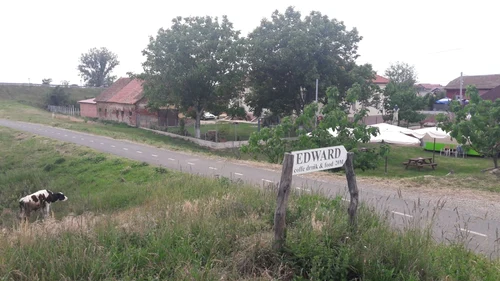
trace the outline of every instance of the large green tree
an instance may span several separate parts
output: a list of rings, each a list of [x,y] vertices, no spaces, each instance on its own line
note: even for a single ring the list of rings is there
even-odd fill
[[[77,68],[79,71],[81,76],[85,82],[87,86],[98,87],[104,86],[108,86],[112,84],[116,78],[116,76],[112,76],[111,73],[114,68],[119,65],[119,62],[116,54],[113,53],[106,48],[91,48],[88,52],[81,55],[80,59],[80,63]]]
[[[143,64],[144,72],[141,76],[145,82],[144,86],[145,94],[153,106],[176,105],[182,110],[186,112],[190,109],[194,109],[196,116],[196,137],[200,138],[200,120],[203,112],[212,108],[218,108],[222,105],[227,106],[230,100],[243,90],[243,86],[245,70],[244,63],[245,48],[243,39],[239,37],[240,32],[233,29],[233,25],[224,15],[221,22],[216,18],[208,17],[190,17],[184,18],[178,17],[172,20],[172,26],[168,29],[160,29],[155,39],[151,36],[149,45],[143,52],[147,59]]]
[[[496,99],[494,102],[481,99],[475,86],[469,85],[466,91],[466,96],[470,97],[469,104],[464,105],[457,101],[451,101],[450,110],[454,115],[453,117],[442,114],[438,116],[438,120],[442,129],[446,131],[461,144],[471,147],[478,152],[493,159],[494,167],[498,169],[498,160],[500,152],[500,99]]]
[[[303,114],[296,118],[285,117],[282,123],[273,128],[264,128],[259,131],[251,134],[248,144],[241,147],[242,152],[252,154],[256,157],[261,156],[267,157],[268,161],[274,163],[281,163],[285,152],[290,151],[342,145],[349,151],[353,151],[356,155],[355,160],[355,167],[363,170],[376,168],[380,158],[380,154],[374,150],[363,152],[358,151],[357,146],[361,143],[365,143],[370,142],[371,136],[375,136],[379,133],[377,128],[369,127],[360,122],[367,114],[367,109],[360,109],[353,113],[353,119],[349,118],[348,110],[344,107],[344,98],[335,87],[329,87],[326,94],[328,102],[320,109],[320,113],[324,118],[316,125],[316,117],[317,105],[313,103],[306,105]],[[359,87],[354,87],[348,90],[347,101],[353,101],[357,100],[362,91]],[[286,138],[291,131],[296,133],[298,138],[290,139]],[[335,136],[331,136],[331,132],[335,132]]]
[[[401,120],[406,121],[406,124],[420,122],[426,117],[417,111],[425,109],[427,103],[426,102],[425,98],[418,96],[415,84],[417,80],[417,76],[414,67],[404,63],[396,62],[398,63],[393,64],[386,70],[385,75],[390,81],[384,90],[384,107],[386,114],[393,115],[396,107],[399,109],[398,116],[398,126]]]
[[[363,91],[359,97],[359,101],[364,105],[368,105],[379,102],[376,93],[377,86],[372,83],[374,73],[370,65],[358,66],[356,63],[358,44],[362,38],[358,33],[356,29],[348,30],[343,23],[314,11],[303,19],[299,12],[290,7],[283,14],[278,11],[273,12],[271,19],[263,19],[261,23],[248,37],[248,51],[247,60],[250,66],[249,77],[249,85],[252,91],[246,98],[248,105],[254,109],[256,115],[260,115],[263,109],[268,109],[277,114],[287,115],[293,113],[300,114],[306,105],[315,100],[316,79],[319,79],[319,98],[321,102],[326,103],[326,89],[331,86],[335,86],[343,98],[347,94],[348,89],[356,82]]]

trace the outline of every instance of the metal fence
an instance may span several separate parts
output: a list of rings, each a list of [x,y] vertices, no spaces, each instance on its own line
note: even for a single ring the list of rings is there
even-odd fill
[[[76,116],[80,116],[80,110],[79,108],[74,106],[75,105],[67,106],[62,106],[48,105],[47,110],[54,113],[58,113],[67,115]]]

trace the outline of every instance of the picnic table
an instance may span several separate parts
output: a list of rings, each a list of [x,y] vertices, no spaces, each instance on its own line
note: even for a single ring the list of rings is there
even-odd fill
[[[408,167],[417,167],[419,171],[423,167],[430,166],[434,170],[437,165],[437,163],[433,163],[432,157],[419,157],[415,158],[411,158],[406,162],[401,163],[404,165],[405,165],[405,169],[408,169]]]

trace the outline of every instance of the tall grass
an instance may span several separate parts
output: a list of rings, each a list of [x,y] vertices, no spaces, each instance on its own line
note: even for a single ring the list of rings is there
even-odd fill
[[[351,280],[500,280],[500,264],[475,255],[457,243],[450,246],[437,245],[432,238],[429,229],[409,226],[403,232],[391,229],[386,219],[379,217],[371,210],[363,206],[359,210],[358,228],[349,228],[345,202],[338,199],[330,199],[317,195],[291,194],[287,215],[287,238],[284,252],[272,251],[272,230],[275,196],[271,189],[256,189],[246,185],[236,184],[225,178],[217,179],[203,178],[148,166],[147,164],[116,158],[71,145],[44,139],[6,129],[0,129],[0,164],[2,171],[0,178],[2,233],[0,237],[0,280]],[[29,224],[19,224],[15,219],[17,197],[40,188],[49,188],[55,191],[63,191],[70,199],[65,202],[58,202],[53,205],[54,216],[44,221],[34,220]]]

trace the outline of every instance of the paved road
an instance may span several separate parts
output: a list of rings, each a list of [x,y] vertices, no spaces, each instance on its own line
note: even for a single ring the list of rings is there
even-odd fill
[[[237,164],[223,160],[216,160],[206,157],[180,152],[175,152],[146,145],[68,130],[49,126],[0,119],[0,125],[14,129],[28,132],[62,141],[69,142],[92,148],[96,150],[139,161],[144,161],[153,165],[160,165],[166,168],[208,176],[222,176],[262,186],[266,185],[277,184],[280,178],[280,173],[275,171],[241,164]],[[431,214],[437,213],[432,221],[434,238],[438,241],[446,242],[459,236],[468,240],[468,247],[475,251],[491,257],[498,257],[497,231],[500,226],[500,221],[485,219],[484,214],[468,214],[444,207],[438,207],[435,203],[423,202],[403,198],[394,192],[370,184],[358,183],[360,191],[360,200],[375,208],[379,212],[388,216],[392,225],[401,229],[410,225],[431,223]],[[293,186],[296,191],[302,193],[320,193],[329,197],[342,196],[342,200],[349,202],[345,181],[328,181],[316,180],[302,176],[293,176]]]

